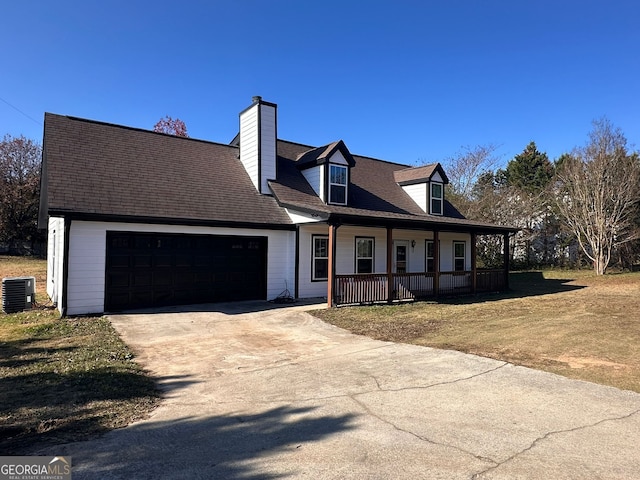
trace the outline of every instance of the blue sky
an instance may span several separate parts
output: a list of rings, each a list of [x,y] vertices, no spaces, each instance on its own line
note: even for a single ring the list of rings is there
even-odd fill
[[[238,114],[256,94],[278,105],[278,137],[318,146],[341,138],[353,153],[409,164],[443,161],[466,146],[494,143],[503,162],[520,153],[532,139],[552,159],[585,142],[593,119],[605,116],[623,131],[631,144],[640,144],[640,3],[629,0],[576,0],[326,1],[242,0],[227,1],[45,0],[6,0],[1,9],[0,45],[5,53],[0,78],[0,134],[23,135],[41,141],[44,111],[149,129],[165,114],[185,120],[190,137],[228,143],[238,131]]]

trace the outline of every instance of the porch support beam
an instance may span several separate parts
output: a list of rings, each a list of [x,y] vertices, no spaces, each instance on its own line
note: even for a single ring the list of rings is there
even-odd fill
[[[386,226],[386,233],[387,249],[386,253],[387,285],[387,299],[388,303],[392,303],[393,299],[393,277],[392,273],[393,253],[393,233],[392,227]]]
[[[471,232],[471,264],[472,276],[471,278],[472,294],[476,294],[477,290],[477,236],[476,232]]]
[[[437,298],[439,294],[440,266],[440,259],[439,236],[439,232],[436,230],[434,230],[433,235],[433,243],[434,265],[434,277],[433,281],[434,295]]]
[[[329,250],[328,255],[328,270],[327,293],[327,297],[328,307],[331,308],[335,306],[335,277],[336,271],[335,267],[336,251],[336,242],[337,226],[333,224],[329,224],[328,235]]]
[[[507,290],[509,289],[509,276],[510,256],[509,233],[505,232],[503,235],[503,246],[504,250],[503,254],[504,276],[504,289]]]

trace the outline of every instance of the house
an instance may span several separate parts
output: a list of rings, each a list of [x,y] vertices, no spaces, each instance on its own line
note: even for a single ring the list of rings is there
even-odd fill
[[[326,297],[330,305],[409,300],[466,292],[494,291],[507,288],[509,235],[517,229],[467,220],[445,199],[446,173],[438,163],[418,168],[352,154],[343,140],[317,147],[277,139],[277,106],[254,96],[251,105],[239,114],[239,133],[229,145],[175,136],[67,116],[45,113],[39,224],[48,230],[47,293],[64,316],[168,305],[275,298],[285,292],[296,298]],[[500,270],[483,270],[476,268],[476,237],[489,234],[504,238],[504,264]]]

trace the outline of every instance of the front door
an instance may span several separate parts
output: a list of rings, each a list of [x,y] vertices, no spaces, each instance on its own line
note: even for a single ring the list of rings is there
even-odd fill
[[[409,242],[403,240],[399,240],[393,242],[393,269],[394,273],[398,273],[402,274],[408,272]]]

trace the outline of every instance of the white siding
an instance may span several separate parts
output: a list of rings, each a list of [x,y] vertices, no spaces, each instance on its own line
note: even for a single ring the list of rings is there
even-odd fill
[[[367,228],[347,226],[338,227],[336,246],[337,250],[336,261],[336,274],[351,274],[355,272],[355,237],[374,237],[374,273],[386,273],[386,229],[382,228]]]
[[[312,235],[328,235],[328,227],[325,223],[320,225],[305,225],[300,227],[299,247],[298,296],[301,298],[327,297],[327,281],[311,281],[312,245]]]
[[[313,214],[297,211],[289,209],[285,209],[290,218],[293,222],[297,224],[308,223],[314,223],[326,220],[326,217],[322,218],[319,214]]]
[[[425,240],[428,236],[428,232],[405,230],[393,230],[392,235],[394,241],[405,241],[409,244],[407,263],[407,272],[412,273],[425,271]],[[412,248],[412,242],[416,243]]]
[[[275,298],[287,288],[293,293],[294,271],[295,233],[290,231],[279,231],[244,229],[178,226],[74,221],[71,225],[70,234],[70,251],[68,281],[68,301],[67,314],[72,315],[104,312],[106,241],[106,231],[117,231],[171,233],[226,235],[266,236],[268,240],[267,289],[267,299]]]
[[[465,270],[471,270],[471,247],[470,243],[471,239],[470,234],[462,233],[441,232],[439,235],[440,245],[440,271],[446,272],[454,270],[453,243],[455,241],[465,241]],[[431,234],[428,238],[434,238]]]
[[[343,165],[348,166],[348,163],[340,151],[338,150],[329,158],[329,162],[331,163]]]
[[[326,165],[324,164],[303,170],[302,173],[305,178],[314,191],[323,202],[327,202],[325,195],[325,182],[327,182],[326,175]],[[341,152],[337,151],[330,157],[330,163],[348,166],[348,164]]]
[[[419,183],[421,184],[416,184],[404,186],[402,188],[424,212],[428,211],[428,206],[427,183]]]
[[[106,229],[102,223],[73,221],[71,224],[69,238],[69,249],[67,290],[67,314],[72,315],[88,313],[99,313],[104,311],[105,269],[106,247]]]
[[[444,183],[444,181],[440,174],[437,171],[432,175],[431,180],[432,181],[442,183]]]
[[[325,201],[324,194],[324,176],[325,169],[321,166],[317,166],[315,167],[309,168],[302,171],[303,175],[316,194],[320,197],[322,201]]]
[[[405,240],[409,242],[408,269],[409,272],[425,272],[426,240],[433,240],[433,232],[427,231],[393,230],[393,240]],[[453,241],[464,241],[466,246],[466,269],[471,270],[471,257],[470,234],[463,233],[439,232],[440,250],[440,271],[453,271]],[[412,241],[415,241],[415,247],[411,246]]]
[[[64,219],[59,217],[50,217],[48,223],[47,271],[46,292],[53,303],[57,305],[59,310],[62,310],[63,275],[64,237]]]
[[[258,145],[259,136],[258,115],[258,104],[240,114],[240,159],[245,169],[249,175],[256,189],[259,190],[258,179],[258,154],[259,150]]]
[[[260,105],[261,110],[260,115],[261,123],[260,127],[261,157],[261,193],[269,193],[270,191],[266,181],[276,179],[276,108],[271,105]]]
[[[262,193],[270,192],[266,181],[276,178],[276,110],[274,106],[258,103],[240,114],[240,158],[256,189]]]
[[[355,270],[355,237],[374,237],[374,273],[386,273],[386,230],[379,228],[369,228],[342,226],[337,229],[336,246],[337,250],[336,261],[336,274],[353,274]],[[327,297],[327,281],[311,281],[312,243],[312,234],[328,235],[328,227],[325,223],[321,225],[304,225],[300,227],[299,264],[299,275],[298,294],[300,298]]]

